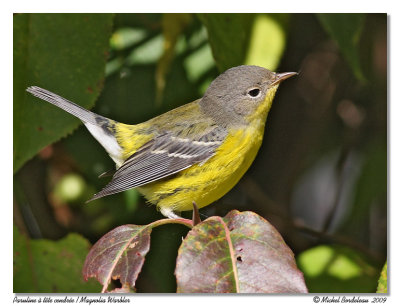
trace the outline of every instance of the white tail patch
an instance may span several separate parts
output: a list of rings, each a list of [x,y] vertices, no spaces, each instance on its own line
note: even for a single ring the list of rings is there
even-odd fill
[[[119,145],[116,139],[113,135],[110,134],[105,132],[102,127],[95,125],[86,122],[85,125],[89,131],[93,136],[105,149],[116,164],[118,169],[122,164],[123,162],[122,155],[122,149]]]

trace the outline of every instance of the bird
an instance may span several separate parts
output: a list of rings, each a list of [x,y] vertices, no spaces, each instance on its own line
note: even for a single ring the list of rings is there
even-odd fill
[[[177,219],[181,211],[193,210],[193,202],[200,208],[215,202],[235,186],[253,162],[262,143],[267,117],[279,84],[298,73],[294,72],[276,73],[262,67],[250,65],[242,65],[228,69],[213,80],[201,98],[171,110],[142,123],[132,125],[121,123],[94,113],[50,91],[37,86],[31,86],[26,89],[32,95],[50,103],[79,118],[97,141],[104,147],[116,166],[110,182],[100,191],[87,202],[106,196],[135,188],[167,218]]]

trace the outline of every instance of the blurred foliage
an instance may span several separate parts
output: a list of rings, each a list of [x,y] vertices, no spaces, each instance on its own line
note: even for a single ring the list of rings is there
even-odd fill
[[[288,25],[289,18],[289,14],[199,14],[199,17],[202,21],[207,29],[209,40],[217,66],[220,72],[222,72],[231,67],[245,64],[262,66],[274,71],[277,67],[284,50],[286,33],[283,28]]]
[[[186,26],[190,23],[192,18],[191,14],[163,14],[162,21],[162,32],[164,41],[163,44],[163,54],[159,59],[157,64],[157,68],[155,76],[156,86],[156,99],[155,97],[156,104],[160,104],[162,102],[162,98],[166,83],[166,79],[167,73],[174,57],[177,42],[182,33]]]
[[[386,262],[382,269],[380,277],[378,281],[377,293],[387,293],[387,264]]]
[[[356,77],[361,80],[365,80],[364,76],[361,69],[360,59],[359,55],[360,49],[359,43],[361,34],[363,29],[363,25],[365,18],[365,14],[317,14],[318,17],[322,25],[337,43],[341,51],[353,70]]]
[[[15,226],[13,235],[14,245],[14,292],[19,293],[31,293],[40,292],[44,293],[89,292],[99,292],[101,288],[100,284],[93,280],[87,282],[83,281],[81,274],[84,261],[90,247],[89,242],[78,234],[71,234],[59,241],[53,241],[45,239],[32,240],[22,235]]]
[[[245,60],[247,47],[249,43],[251,27],[254,16],[253,14],[199,14],[199,17],[207,29],[209,42],[212,48],[214,58],[219,71],[222,72],[231,67],[243,64]]]
[[[286,38],[286,33],[284,29],[289,20],[289,14],[259,14],[254,17],[251,33],[251,36],[246,53],[246,58],[243,64],[250,65],[256,65],[266,67],[274,72],[277,68],[281,57],[285,48]]]
[[[32,244],[47,238],[41,247],[53,249],[50,239],[57,240],[75,231],[94,243],[109,230],[123,224],[148,224],[162,216],[133,190],[85,204],[86,200],[108,182],[107,178],[98,179],[99,174],[114,168],[113,162],[82,125],[72,133],[79,121],[71,116],[26,94],[25,87],[38,85],[53,91],[85,107],[94,107],[93,111],[122,122],[134,124],[201,97],[210,82],[223,70],[241,64],[257,64],[276,71],[300,71],[299,77],[281,85],[268,119],[263,145],[252,167],[236,187],[219,201],[201,210],[202,216],[223,215],[233,209],[255,211],[276,227],[295,254],[302,254],[298,261],[311,262],[306,258],[320,252],[324,255],[317,274],[311,274],[313,263],[304,266],[310,292],[316,292],[326,285],[332,291],[376,292],[379,271],[386,260],[387,240],[387,14],[48,14],[16,14],[14,18],[14,213],[14,223]],[[187,230],[173,225],[153,230],[150,250],[137,283],[138,292],[176,292],[176,281],[173,274],[178,247]],[[14,292],[45,291],[50,287],[31,287],[21,274],[14,272]],[[67,291],[84,291],[93,289],[75,288],[80,280],[64,285]],[[58,262],[69,265],[69,259],[59,258]],[[18,248],[19,238],[14,240],[14,251]],[[353,273],[344,278],[343,274],[347,269]],[[182,215],[190,218],[190,212]]]
[[[352,249],[343,247],[325,245],[321,245],[302,252],[297,259],[299,268],[304,274],[307,286],[310,292],[319,293],[333,293],[337,292],[348,293],[355,293],[372,292],[376,287],[377,274],[380,272],[365,261],[362,254]]]

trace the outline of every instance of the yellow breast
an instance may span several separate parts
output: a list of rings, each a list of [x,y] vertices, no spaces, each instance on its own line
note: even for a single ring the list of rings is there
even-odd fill
[[[151,203],[157,204],[158,208],[168,207],[176,211],[192,210],[192,204],[193,200],[197,205],[200,208],[210,204],[220,198],[236,185],[239,180],[251,165],[260,147],[262,140],[264,127],[256,129],[250,127],[249,129],[232,131],[218,150],[214,156],[202,164],[195,165],[169,178],[140,187],[139,190]]]

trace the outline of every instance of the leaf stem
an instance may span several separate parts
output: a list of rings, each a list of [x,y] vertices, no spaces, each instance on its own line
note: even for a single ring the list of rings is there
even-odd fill
[[[190,229],[193,228],[193,224],[192,220],[183,218],[178,219],[174,219],[164,218],[166,219],[161,219],[153,222],[148,225],[149,228],[153,228],[161,225],[168,224],[181,224],[186,226],[190,228]]]

